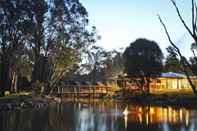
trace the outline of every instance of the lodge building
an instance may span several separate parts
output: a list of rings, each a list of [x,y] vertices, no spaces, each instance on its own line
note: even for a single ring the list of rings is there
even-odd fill
[[[165,73],[162,73],[161,76],[156,79],[152,80],[151,84],[150,85],[150,92],[153,93],[159,93],[176,92],[192,92],[192,89],[185,75],[184,74],[169,72]],[[191,77],[192,82],[197,86],[197,79],[193,77]]]
[[[174,92],[176,93],[180,92],[181,93],[191,93],[192,91],[192,89],[188,81],[186,76],[184,74],[171,72],[165,72],[167,73],[162,73],[160,77],[157,77],[153,79],[151,79],[150,88],[150,93],[156,94],[163,93],[161,94],[166,93]],[[124,85],[123,84],[123,88],[129,89],[129,90],[133,91],[138,90],[136,89],[140,87],[138,87],[135,82],[130,79],[126,79],[125,81],[126,81]],[[191,77],[191,79],[193,83],[197,88],[197,79],[193,77]],[[146,88],[145,86],[144,88]]]

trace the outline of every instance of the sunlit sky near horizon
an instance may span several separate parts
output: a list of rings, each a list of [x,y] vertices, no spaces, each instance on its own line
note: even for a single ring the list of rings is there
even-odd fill
[[[97,45],[101,46],[108,50],[122,48],[129,46],[131,42],[135,41],[138,38],[145,38],[156,41],[160,46],[163,52],[166,54],[166,48],[169,44],[163,28],[160,23],[157,16],[159,14],[165,22],[170,34],[171,34],[172,38],[181,49],[184,54],[188,56],[190,47],[184,43],[192,43],[191,39],[186,31],[183,27],[178,18],[175,10],[170,1],[171,0],[80,0],[81,2],[86,8],[89,14],[90,25],[96,26],[99,35],[101,35],[101,40],[97,41]],[[191,4],[190,0],[177,0],[177,3],[180,8],[186,22],[190,25],[191,15]]]

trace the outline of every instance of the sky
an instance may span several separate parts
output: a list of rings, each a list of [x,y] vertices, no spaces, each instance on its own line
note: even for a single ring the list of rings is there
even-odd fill
[[[167,55],[166,48],[169,44],[165,33],[161,24],[158,19],[157,15],[159,14],[162,18],[165,23],[172,38],[175,43],[180,47],[182,52],[186,55],[190,55],[189,51],[190,47],[185,43],[190,43],[192,42],[190,37],[185,29],[178,19],[176,12],[170,1],[171,0],[80,0],[87,10],[89,15],[90,25],[96,26],[98,33],[101,37],[101,40],[97,41],[97,45],[101,46],[108,50],[123,48],[129,46],[131,42],[135,41],[138,38],[145,38],[151,40],[153,40],[158,43],[165,55]],[[191,25],[190,21],[191,19],[191,4],[190,0],[177,0],[177,4],[180,8],[182,14],[188,25]]]

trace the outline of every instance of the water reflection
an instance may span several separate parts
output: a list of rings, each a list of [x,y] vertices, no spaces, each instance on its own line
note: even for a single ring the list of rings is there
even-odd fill
[[[122,114],[124,115],[125,130],[126,128],[127,130],[128,117],[129,111],[128,110],[128,106],[126,106],[126,107]]]
[[[140,106],[141,105],[128,104],[128,105],[116,102],[107,102],[95,101],[93,102],[65,102],[61,104],[52,104],[49,108],[37,109],[31,109],[11,111],[6,111],[0,112],[0,131],[133,131],[131,130],[138,131],[136,130],[143,131],[197,131],[197,114],[196,110],[191,110],[183,108],[162,107]]]
[[[131,108],[129,110],[130,113],[128,115],[130,121],[135,122],[142,124],[146,124],[147,125],[152,124],[167,123],[176,124],[180,123],[185,125],[188,126],[190,122],[191,115],[195,115],[194,111],[188,110],[184,108],[180,108],[178,109],[170,107],[159,107],[141,106],[131,106]]]
[[[125,125],[129,125],[124,127],[127,129],[131,129],[133,128],[132,124],[141,125],[144,130],[143,126],[148,126],[144,128],[150,129],[151,128],[155,128],[155,125],[158,126],[157,130],[166,131],[174,131],[176,128],[176,130],[185,131],[196,131],[197,129],[197,114],[196,110],[190,110],[183,108],[162,107],[160,107],[142,106],[136,105],[130,105],[129,109],[127,109],[129,113],[125,116]]]

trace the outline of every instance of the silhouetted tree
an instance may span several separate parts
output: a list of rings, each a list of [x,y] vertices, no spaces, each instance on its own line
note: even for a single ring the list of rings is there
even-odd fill
[[[135,80],[138,86],[141,88],[146,84],[149,93],[149,90],[150,92],[149,86],[152,77],[156,77],[156,76],[160,75],[160,74],[162,70],[162,62],[163,56],[162,52],[160,48],[156,42],[145,39],[137,39],[135,42],[131,43],[129,47],[127,47],[123,55],[123,56],[125,63],[124,62],[125,68],[125,73],[127,73],[127,75]]]
[[[102,81],[106,80],[123,73],[123,69],[124,69],[123,63],[122,52],[116,50],[108,51],[107,51],[101,47],[97,46],[92,46],[92,47],[88,53],[89,57],[88,56],[88,60],[83,66],[83,71],[81,71],[82,75],[85,75],[86,77],[86,79],[94,81]]]
[[[97,81],[101,79],[102,77],[103,79],[103,72],[104,64],[107,54],[107,52],[101,47],[97,46],[93,46],[91,49],[91,51],[89,53],[89,61],[86,65],[89,72],[89,74],[88,74],[92,81]]]
[[[178,58],[176,53],[174,52],[173,47],[169,46],[167,49],[168,55],[165,62],[165,71],[172,72],[178,72],[176,73],[180,72],[183,72],[183,70],[179,59]]]
[[[29,37],[29,43],[28,41],[29,46],[32,51],[31,55],[32,59],[33,66],[32,77],[32,83],[39,81],[52,90],[55,86],[63,77],[68,72],[73,68],[76,64],[81,62],[82,54],[86,51],[88,46],[95,42],[96,37],[94,37],[96,32],[96,28],[94,26],[92,29],[88,28],[88,14],[84,6],[77,0],[52,0],[48,1],[42,0],[31,1],[33,4],[31,8],[32,15],[32,19],[31,24],[27,30]]]
[[[48,1],[44,0],[27,0],[29,1],[14,0],[6,1],[0,1],[0,54],[0,80],[2,95],[5,89],[10,90],[12,83],[17,83],[17,74],[23,74],[25,69],[28,73],[31,72],[31,75],[25,73],[26,76],[21,76],[31,78],[31,83],[38,81],[42,83],[45,87],[49,87],[51,91],[67,72],[78,66],[82,59],[83,54],[87,52],[89,46],[96,42],[97,36],[95,27],[89,28],[88,14],[84,6],[77,0],[52,0]]]
[[[112,77],[117,77],[118,75],[122,75],[124,71],[124,64],[123,59],[122,52],[115,50],[111,51],[107,52],[107,53],[106,57],[104,61],[103,76],[105,79],[114,78]]]

